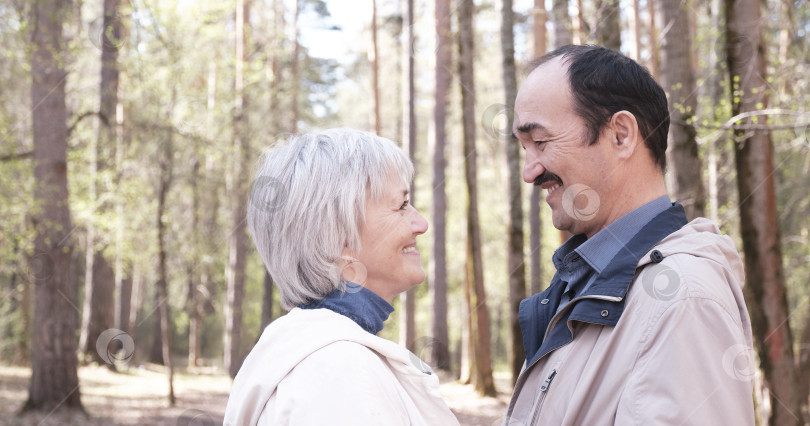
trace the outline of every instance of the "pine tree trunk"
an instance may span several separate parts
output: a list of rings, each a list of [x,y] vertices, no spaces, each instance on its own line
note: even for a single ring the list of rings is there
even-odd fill
[[[696,139],[696,130],[692,124],[696,118],[697,100],[694,70],[691,61],[692,46],[686,5],[678,2],[663,2],[659,11],[662,21],[668,29],[664,35],[661,48],[662,73],[660,80],[664,89],[667,93],[671,120],[668,137],[670,145],[670,158],[675,177],[674,193],[675,199],[683,205],[689,220],[705,215],[705,197],[701,174],[702,170]]]
[[[511,132],[505,132],[502,137],[507,157],[509,222],[507,226],[508,243],[509,303],[509,316],[511,335],[511,361],[512,385],[516,382],[525,358],[521,330],[518,316],[519,304],[526,296],[524,243],[520,154],[517,141],[512,137]],[[516,75],[514,55],[514,43],[513,26],[514,14],[511,0],[502,0],[501,41],[505,103],[508,116],[507,122],[511,124],[514,118],[514,102],[517,91]]]
[[[156,215],[156,220],[158,243],[158,280],[156,286],[157,309],[158,317],[156,321],[160,332],[160,352],[163,364],[168,369],[167,376],[169,389],[168,400],[170,406],[174,406],[175,402],[173,383],[173,366],[171,358],[170,325],[170,316],[166,264],[167,259],[166,238],[166,225],[163,220],[166,210],[166,200],[173,178],[173,155],[172,134],[169,134],[164,144],[163,155],[160,166],[160,184],[158,190],[158,201]],[[172,93],[172,106],[176,96]]]
[[[406,0],[407,7],[406,28],[407,45],[403,53],[407,58],[407,64],[404,74],[405,84],[403,89],[407,90],[405,97],[407,104],[403,116],[404,121],[403,130],[406,134],[403,135],[403,142],[407,143],[409,157],[414,164],[415,170],[417,165],[415,160],[416,146],[415,85],[414,55],[413,48],[415,40],[414,27],[414,0]],[[401,344],[412,350],[415,338],[415,287],[400,295],[401,307],[400,332],[399,340]],[[412,205],[416,205],[415,188],[415,180],[410,185],[410,201]]]
[[[63,25],[72,7],[69,1],[41,1],[30,5],[30,20],[35,23],[31,35],[31,105],[37,105],[32,110],[33,152],[35,187],[34,198],[37,208],[31,217],[35,234],[33,255],[30,259],[30,273],[34,288],[34,312],[31,357],[32,373],[27,401],[23,409],[48,411],[69,408],[82,409],[77,372],[77,348],[78,314],[74,307],[78,300],[78,290],[71,262],[73,246],[70,237],[72,226],[70,216],[67,165],[67,113],[65,101],[66,58],[58,56],[67,49],[62,35]]]
[[[471,340],[475,349],[473,385],[480,394],[491,396],[496,395],[492,373],[490,346],[490,337],[489,316],[483,279],[483,268],[477,194],[477,186],[476,153],[474,72],[473,68],[474,56],[474,31],[473,26],[474,4],[473,0],[459,0],[458,14],[459,20],[459,75],[462,97],[462,116],[464,147],[465,175],[468,195],[467,222],[467,263],[473,289],[471,299],[472,326],[470,332]]]
[[[530,233],[529,237],[530,259],[530,295],[540,292],[542,287],[542,269],[541,265],[542,253],[542,222],[541,218],[540,207],[542,200],[542,192],[539,186],[531,185],[529,201],[529,225]],[[546,15],[545,4],[543,0],[535,0],[535,18],[533,23],[534,45],[533,57],[537,58],[546,53],[547,40],[546,33]]]
[[[559,47],[573,43],[573,32],[572,21],[568,11],[569,4],[569,0],[552,0],[552,7],[551,20],[553,24],[554,32],[554,43],[555,47]]]
[[[620,16],[621,14],[619,0],[596,0],[596,5],[595,42],[610,49],[619,51],[621,47],[621,35]]]
[[[657,28],[656,23],[655,0],[647,0],[647,9],[649,17],[649,27],[648,35],[650,54],[649,65],[648,63],[649,70],[652,76],[657,79],[659,75],[660,66],[659,57],[659,49]]]
[[[244,293],[247,236],[244,211],[247,200],[247,189],[246,184],[249,179],[249,127],[247,111],[248,100],[247,93],[244,92],[243,71],[247,56],[247,39],[250,29],[250,0],[237,0],[236,23],[236,55],[235,90],[236,98],[233,125],[234,138],[233,145],[233,157],[228,190],[231,198],[231,216],[232,230],[229,241],[229,264],[226,272],[227,288],[227,300],[225,312],[226,325],[224,345],[224,364],[231,377],[235,377],[241,365],[241,355],[240,351],[242,322],[242,304]]]
[[[293,45],[290,70],[291,68],[291,91],[290,95],[291,101],[291,117],[289,127],[289,132],[295,135],[298,131],[299,108],[298,104],[299,88],[299,39],[299,18],[301,3],[304,0],[294,0],[293,21]]]
[[[446,221],[447,199],[445,184],[446,156],[445,158],[447,110],[449,92],[452,81],[452,39],[449,0],[437,0],[435,4],[435,25],[437,45],[436,52],[434,114],[434,129],[435,133],[432,160],[432,185],[433,191],[431,209],[433,235],[432,240],[432,256],[429,260],[430,264],[430,287],[433,304],[432,331],[434,342],[430,348],[430,364],[435,368],[450,370],[449,337],[447,319],[447,271],[446,248]]]
[[[372,44],[369,54],[372,70],[372,84],[373,102],[371,118],[371,127],[375,133],[379,135],[381,131],[380,100],[379,91],[379,72],[378,49],[377,24],[377,8],[376,4],[377,0],[371,0],[372,6],[372,18],[371,22]]]
[[[92,147],[93,157],[91,164],[90,201],[93,206],[98,204],[98,185],[104,182],[97,176],[114,162],[116,145],[115,128],[116,107],[118,102],[118,92],[119,74],[117,61],[122,29],[122,23],[118,16],[119,0],[103,0],[103,18],[99,43],[101,51],[100,90],[99,114],[102,118]],[[114,298],[115,280],[114,270],[102,253],[109,241],[98,235],[95,226],[96,218],[108,214],[107,204],[98,205],[88,224],[85,276],[85,297],[79,351],[90,356],[93,361],[115,370],[115,365],[106,361],[96,349],[96,341],[104,331],[113,327],[115,323],[115,302]],[[110,192],[116,190],[109,187]]]
[[[746,279],[745,293],[762,370],[770,392],[772,411],[770,425],[801,425],[800,401],[808,395],[799,396],[792,337],[788,313],[787,293],[782,263],[779,220],[777,211],[773,145],[768,132],[763,130],[735,131],[737,141],[735,150],[741,233],[744,251]],[[761,2],[754,0],[725,0],[727,42],[727,60],[732,91],[732,113],[738,114],[767,108],[767,77],[761,29]],[[767,121],[761,116],[755,121],[749,118],[740,120],[740,124],[762,123]]]
[[[269,273],[265,270],[263,282],[263,289],[264,287],[261,315],[261,323],[259,333],[259,337],[264,330],[265,327],[271,323],[273,319],[273,290],[274,284],[272,278]]]
[[[642,44],[641,29],[642,25],[641,21],[640,4],[640,0],[632,0],[633,14],[632,13],[633,21],[632,25],[634,45],[633,54],[633,59],[640,63],[641,61],[641,42]]]
[[[201,265],[201,259],[198,253],[202,246],[201,238],[203,232],[199,225],[200,205],[200,185],[202,178],[199,171],[200,163],[196,156],[192,161],[190,185],[192,194],[192,203],[191,212],[192,218],[190,227],[192,236],[191,240],[193,245],[192,254],[187,265],[187,283],[186,312],[189,318],[188,333],[189,337],[188,348],[188,367],[197,367],[199,356],[199,341],[201,321],[201,317],[199,313],[201,296],[198,290],[199,285],[196,272],[197,265]]]

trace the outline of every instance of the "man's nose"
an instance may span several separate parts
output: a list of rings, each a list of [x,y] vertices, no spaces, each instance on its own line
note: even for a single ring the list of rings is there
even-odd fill
[[[530,155],[527,150],[526,161],[523,170],[523,180],[528,183],[532,183],[539,176],[545,172],[545,168],[543,166],[539,161],[536,155]]]

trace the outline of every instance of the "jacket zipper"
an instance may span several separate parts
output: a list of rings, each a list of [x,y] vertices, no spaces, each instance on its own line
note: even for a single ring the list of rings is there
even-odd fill
[[[569,304],[575,301],[588,298],[615,302],[620,302],[624,297],[608,296],[593,295],[591,296],[584,296],[575,298],[568,302]],[[520,374],[516,382],[515,389],[522,386],[528,372],[540,359],[538,359],[531,364],[526,366]],[[559,312],[553,316],[549,326],[548,326],[544,336],[544,339],[548,337],[549,330],[551,330],[558,320]],[[514,400],[511,400],[507,410],[510,415],[513,408]],[[546,380],[549,387],[554,377],[552,376]],[[551,374],[556,375],[556,370]]]
[[[542,406],[552,382],[557,375],[557,371],[558,370],[554,369],[544,382],[540,389],[541,394],[539,399],[535,405],[535,408],[531,423],[533,425],[537,423],[537,419],[541,410]]]

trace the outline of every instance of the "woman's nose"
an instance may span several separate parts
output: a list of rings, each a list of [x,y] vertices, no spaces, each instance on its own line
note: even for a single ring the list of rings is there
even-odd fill
[[[422,215],[419,211],[414,208],[414,216],[412,220],[412,229],[415,234],[424,234],[427,230],[429,226],[427,220]]]

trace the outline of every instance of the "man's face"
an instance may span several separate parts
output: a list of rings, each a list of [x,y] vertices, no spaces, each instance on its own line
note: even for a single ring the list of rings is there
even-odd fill
[[[557,57],[533,70],[521,87],[516,98],[513,131],[525,150],[526,160],[523,171],[524,182],[539,183],[542,188],[548,190],[546,200],[552,210],[552,219],[555,227],[576,234],[585,233],[589,237],[605,227],[610,204],[611,170],[615,169],[616,163],[607,138],[613,137],[611,132],[603,131],[597,143],[590,146],[584,120],[574,112],[574,103],[566,73],[567,67]]]

